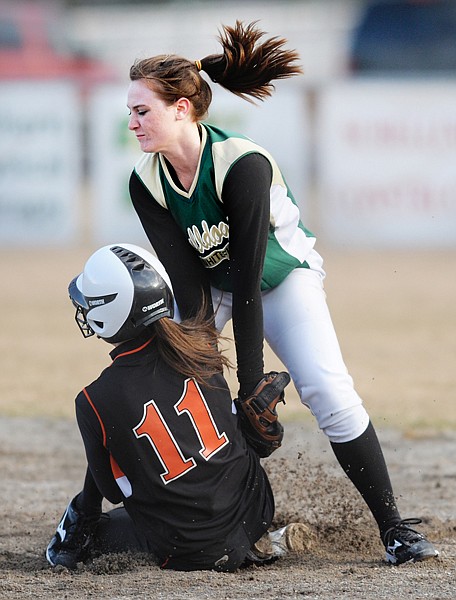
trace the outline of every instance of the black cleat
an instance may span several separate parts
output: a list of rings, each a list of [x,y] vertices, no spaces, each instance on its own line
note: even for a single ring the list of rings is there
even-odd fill
[[[432,558],[437,557],[439,553],[434,547],[432,543],[428,541],[424,535],[416,531],[408,526],[421,523],[421,519],[413,518],[409,518],[400,521],[394,526],[387,530],[383,539],[386,550],[386,561],[393,565],[397,565],[409,562],[416,562]]]
[[[61,565],[70,569],[76,569],[78,563],[83,562],[89,558],[94,534],[99,518],[89,518],[75,508],[75,498],[69,504],[59,524],[55,533],[46,550],[46,557],[49,563],[53,566]]]

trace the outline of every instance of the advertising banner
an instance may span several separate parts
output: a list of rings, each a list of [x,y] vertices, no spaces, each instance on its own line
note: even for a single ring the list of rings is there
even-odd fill
[[[318,141],[319,217],[327,242],[333,244],[408,247],[446,247],[456,245],[456,82],[445,80],[391,80],[374,79],[353,81],[331,85],[321,91],[319,104]]]
[[[71,84],[64,82],[1,82],[0,87],[0,244],[27,245],[61,244],[74,241],[78,231],[78,213],[81,167],[80,118],[79,95]]]

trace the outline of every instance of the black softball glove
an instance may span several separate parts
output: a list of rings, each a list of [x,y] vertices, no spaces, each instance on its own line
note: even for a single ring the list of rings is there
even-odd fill
[[[283,427],[278,420],[276,406],[278,402],[284,402],[284,389],[290,381],[290,375],[285,372],[270,372],[259,382],[251,394],[244,401],[237,398],[235,402],[242,432],[248,443],[261,458],[265,458],[281,446],[284,433]]]

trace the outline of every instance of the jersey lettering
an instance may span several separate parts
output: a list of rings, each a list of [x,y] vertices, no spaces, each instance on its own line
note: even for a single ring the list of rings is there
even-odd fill
[[[224,240],[229,238],[229,226],[221,220],[218,225],[209,226],[206,220],[201,221],[202,234],[196,225],[187,228],[188,238],[189,243],[201,254],[210,249],[219,246]]]
[[[207,256],[200,258],[205,268],[213,268],[217,266],[221,262],[224,260],[229,260],[229,252],[228,243],[224,248],[214,251]]]
[[[137,438],[147,437],[164,469],[160,476],[165,485],[179,478],[197,466],[193,457],[185,458],[180,447],[154,400],[150,400],[144,407],[144,414],[142,420],[133,430]],[[226,445],[229,441],[225,433],[219,433],[211,412],[199,387],[192,379],[187,379],[184,383],[184,390],[182,396],[173,407],[178,415],[187,414],[190,419],[199,441],[200,447],[199,453],[207,461]]]

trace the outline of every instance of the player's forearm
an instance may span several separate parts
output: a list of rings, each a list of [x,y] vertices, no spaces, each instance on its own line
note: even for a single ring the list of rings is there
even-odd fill
[[[233,299],[232,314],[237,356],[238,377],[241,397],[248,395],[264,375],[263,352],[263,318],[261,288],[262,275],[268,237],[270,213],[270,189],[272,173],[271,166],[264,156],[253,154],[240,159],[232,169],[225,182],[223,196],[227,211],[230,225],[230,256],[233,291]]]

